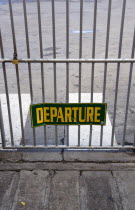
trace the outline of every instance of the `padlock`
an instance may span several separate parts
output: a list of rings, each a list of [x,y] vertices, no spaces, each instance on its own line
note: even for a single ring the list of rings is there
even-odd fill
[[[14,64],[18,64],[20,62],[17,60],[12,60],[13,65]]]

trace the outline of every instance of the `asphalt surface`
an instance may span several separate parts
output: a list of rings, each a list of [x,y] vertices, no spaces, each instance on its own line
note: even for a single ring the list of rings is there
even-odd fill
[[[130,68],[130,64],[121,64],[119,82],[119,91],[118,95],[116,119],[115,135],[118,144],[122,144],[123,137],[124,121],[127,93],[129,72]],[[56,58],[65,58],[66,54],[66,6],[65,1],[55,1],[56,29]],[[41,1],[42,35],[43,33],[43,52],[44,58],[53,58],[52,28],[52,24],[51,1]],[[106,28],[107,16],[108,0],[99,0],[97,8],[97,20],[96,45],[95,58],[105,58],[105,50]],[[91,58],[92,54],[93,22],[94,1],[84,1],[83,31],[83,37],[82,58]],[[70,26],[69,31],[70,41],[69,54],[70,58],[79,58],[79,17],[80,6],[79,1],[70,1],[69,7],[70,15]],[[109,54],[108,57],[113,58],[118,58],[118,53],[119,39],[122,4],[122,0],[113,0],[112,5],[112,12],[110,32]],[[38,27],[37,8],[37,3],[32,1],[27,1],[28,24],[30,45],[31,58],[40,58]],[[126,7],[125,23],[123,39],[122,53],[122,57],[127,58],[131,57],[131,52],[133,37],[135,14],[135,4],[134,0],[128,0]],[[27,58],[23,11],[23,3],[17,0],[13,5],[13,9],[15,25],[17,47],[18,51],[18,58]],[[7,1],[0,1],[0,25],[2,33],[5,57],[8,58],[13,58],[13,50],[9,10]],[[106,95],[106,102],[108,105],[108,111],[111,122],[112,123],[113,118],[114,100],[117,65],[115,64],[108,64]],[[133,70],[131,89],[126,136],[126,144],[133,144],[134,139],[135,117],[135,73]],[[66,68],[65,64],[57,64],[57,102],[66,102]],[[32,64],[32,75],[34,99],[34,103],[42,103],[41,67],[40,64]],[[44,66],[46,102],[54,102],[54,82],[53,78],[54,72],[52,64],[45,64]],[[91,64],[82,64],[82,93],[91,93]],[[94,93],[101,93],[103,90],[104,64],[95,64],[94,85]],[[29,77],[27,64],[19,64],[19,73],[20,77],[21,93],[29,94]],[[14,65],[6,63],[9,93],[17,94],[16,75]],[[78,85],[79,69],[78,64],[70,64],[70,89],[69,93],[74,93],[78,92]],[[32,130],[30,120],[30,116],[28,115],[25,127],[26,144],[32,144]],[[58,136],[59,144],[66,143],[66,128],[58,126]],[[54,142],[55,137],[54,126],[49,126],[47,129],[47,138],[50,143]],[[38,143],[43,143],[43,128],[36,128],[36,134]],[[5,93],[2,70],[2,66],[0,64],[0,94]]]

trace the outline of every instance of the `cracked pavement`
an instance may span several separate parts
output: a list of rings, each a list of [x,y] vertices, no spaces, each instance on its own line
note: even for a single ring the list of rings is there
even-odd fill
[[[83,151],[59,150],[59,152],[55,150],[45,151],[46,150],[32,151],[27,150],[25,151],[8,151],[0,151],[0,210],[22,210],[20,209],[30,210],[73,210],[134,210],[135,202],[135,156],[134,151],[120,152],[111,152],[101,151],[97,152]]]
[[[134,210],[135,202],[135,171],[77,171],[69,170],[71,171],[43,170],[22,170],[20,171],[5,171],[7,172],[0,171],[0,210],[20,210],[22,209],[33,210],[31,209],[38,210],[91,210]]]

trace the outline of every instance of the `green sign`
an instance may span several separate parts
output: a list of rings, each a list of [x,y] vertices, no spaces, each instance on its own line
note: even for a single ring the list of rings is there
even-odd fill
[[[106,112],[107,104],[103,103],[67,103],[69,104],[61,103],[44,103],[40,104],[35,104],[30,106],[31,119],[32,123],[32,127],[36,127],[46,125],[105,125],[106,123]]]

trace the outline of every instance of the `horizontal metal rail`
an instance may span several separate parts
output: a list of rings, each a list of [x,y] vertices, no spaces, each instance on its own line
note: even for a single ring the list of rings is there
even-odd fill
[[[91,59],[87,58],[75,59],[55,59],[57,58],[51,59],[29,59],[25,58],[27,59],[18,59],[17,61],[20,63],[135,63],[135,58],[115,58],[109,59],[111,58],[105,59]],[[11,63],[14,61],[11,59],[0,59],[0,63]]]
[[[112,149],[116,150],[114,149],[118,150],[121,149],[119,150],[124,149],[122,150],[127,149],[135,149],[135,146],[120,146],[122,145],[118,146],[101,146],[103,147],[99,146],[79,146],[81,147],[77,146],[68,146],[67,148],[66,144],[64,147],[64,145],[54,146],[56,145],[52,146],[43,146],[45,145],[41,146],[43,145],[39,146],[41,145],[31,146],[32,145],[22,146],[19,145],[15,146],[7,146],[3,148],[6,149],[79,149],[77,150],[86,149],[92,149],[90,150],[95,149],[93,150],[97,149],[114,150]]]

